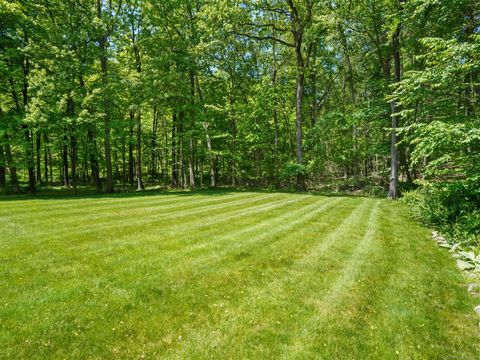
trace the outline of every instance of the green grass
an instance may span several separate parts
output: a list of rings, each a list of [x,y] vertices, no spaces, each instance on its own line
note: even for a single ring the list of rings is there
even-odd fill
[[[466,290],[467,279],[457,271],[449,254],[434,246],[427,229],[410,220],[401,204],[385,200],[353,197],[331,197],[302,194],[207,191],[203,192],[78,197],[0,198],[0,359],[115,359],[158,358],[319,359],[479,359],[480,349],[479,319],[473,310],[475,303]]]

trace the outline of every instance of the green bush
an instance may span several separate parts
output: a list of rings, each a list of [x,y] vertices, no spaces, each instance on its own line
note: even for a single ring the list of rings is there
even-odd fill
[[[473,191],[459,183],[444,183],[438,184],[424,183],[419,189],[407,192],[403,196],[404,201],[408,204],[410,212],[413,217],[428,225],[435,227],[447,236],[447,240],[454,243],[460,243],[475,247],[480,246],[480,211],[479,207],[480,201],[477,191]]]

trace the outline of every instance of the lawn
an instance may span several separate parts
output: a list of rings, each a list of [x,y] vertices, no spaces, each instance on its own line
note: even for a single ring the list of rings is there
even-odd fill
[[[201,359],[205,358],[226,359],[323,359],[479,359],[480,349],[479,319],[473,310],[475,302],[465,289],[468,281],[456,268],[449,253],[435,246],[427,229],[409,219],[402,203],[377,199],[260,192],[205,191],[76,197],[0,198],[0,359]]]

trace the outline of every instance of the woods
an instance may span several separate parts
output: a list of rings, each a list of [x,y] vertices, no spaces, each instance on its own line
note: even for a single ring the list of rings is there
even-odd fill
[[[7,193],[34,192],[39,188],[54,186],[94,186],[101,192],[122,191],[134,186],[138,191],[150,186],[187,188],[226,186],[269,187],[303,190],[351,190],[397,198],[403,190],[428,186],[449,185],[466,190],[469,204],[478,199],[479,100],[479,6],[474,0],[435,1],[431,0],[287,1],[233,1],[171,0],[154,3],[138,0],[81,1],[2,1],[0,11],[0,184]]]

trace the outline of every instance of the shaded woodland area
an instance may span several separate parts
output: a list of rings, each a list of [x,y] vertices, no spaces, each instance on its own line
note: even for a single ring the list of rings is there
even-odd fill
[[[478,1],[470,0],[363,0],[353,1],[287,0],[240,1],[171,0],[152,2],[137,0],[89,0],[39,1],[1,1],[0,15],[0,186],[9,194],[52,186],[77,187],[81,185],[95,186],[100,193],[150,186],[188,188],[232,186],[341,190],[355,190],[397,198],[402,189],[447,186],[450,201],[467,203],[468,212],[477,211],[479,184],[479,83],[480,49]]]

